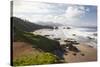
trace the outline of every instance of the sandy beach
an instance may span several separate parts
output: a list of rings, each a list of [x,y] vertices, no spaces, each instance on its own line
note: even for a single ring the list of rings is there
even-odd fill
[[[34,48],[32,48],[32,44],[31,44],[24,42],[13,42],[13,59],[15,59],[21,56],[31,54],[35,54],[39,52],[40,51],[38,51]],[[35,52],[34,53],[34,51],[35,51]]]
[[[91,61],[96,61],[97,59],[97,49],[89,46],[85,44],[82,44],[75,46],[81,51],[79,52],[68,51],[67,55],[64,55],[64,58],[67,63],[80,62],[84,62],[88,61],[86,62]]]
[[[63,54],[64,61],[68,63],[81,62],[95,61],[97,60],[97,49],[92,47],[85,44],[79,44],[81,45],[76,45],[76,46],[80,51],[81,52],[77,52],[69,51]],[[35,50],[35,54],[36,52],[36,50],[31,47],[33,46],[29,45],[25,44],[27,43],[21,42],[14,42],[13,45],[13,52],[14,50],[13,54],[13,58],[15,59],[23,55],[28,54],[33,54]],[[23,48],[22,49],[22,47],[23,47]],[[38,51],[37,52],[38,54]]]

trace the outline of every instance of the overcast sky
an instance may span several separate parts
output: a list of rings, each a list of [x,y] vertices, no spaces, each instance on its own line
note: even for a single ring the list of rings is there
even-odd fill
[[[13,7],[14,7],[13,10],[13,16],[19,17],[23,19],[26,19],[32,22],[36,22],[35,23],[42,21],[41,22],[49,23],[51,22],[65,24],[63,25],[67,24],[66,25],[83,26],[96,26],[97,24],[97,8],[96,6],[82,5],[74,5],[70,4],[58,3],[54,3],[40,2],[26,1],[18,0],[14,0]]]

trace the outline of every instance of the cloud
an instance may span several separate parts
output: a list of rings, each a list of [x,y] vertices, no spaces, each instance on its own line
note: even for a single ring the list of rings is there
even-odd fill
[[[22,2],[14,2],[14,12],[17,13],[15,12],[19,13],[17,12],[22,13],[44,13],[49,12],[47,8],[50,6],[44,3],[37,2],[33,2],[27,1],[29,2],[24,1]]]
[[[80,20],[80,18],[85,16],[88,11],[89,13],[90,9],[85,7],[86,6],[78,5],[72,5],[62,4],[52,3],[38,2],[25,1],[15,0],[14,3],[13,15],[21,18],[31,20],[29,21],[35,22],[42,21],[47,23],[50,22],[65,24],[71,24],[69,25],[74,24],[72,25],[82,23],[80,22],[78,21],[82,21],[84,20]]]
[[[14,6],[13,10],[14,14],[18,13],[16,14],[21,13],[26,13],[39,14],[60,14],[64,12],[63,8],[64,4],[57,4],[49,3],[39,2],[25,1],[17,1],[15,0],[14,2]],[[61,9],[58,9],[59,8]]]
[[[66,18],[73,19],[77,18],[78,19],[82,16],[84,16],[86,12],[86,8],[83,6],[69,6],[67,9],[65,14]]]

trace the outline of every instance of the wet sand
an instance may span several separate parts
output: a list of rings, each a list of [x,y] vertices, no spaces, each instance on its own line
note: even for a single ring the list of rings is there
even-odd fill
[[[65,62],[69,63],[78,62],[82,62],[95,61],[97,60],[97,49],[89,46],[85,44],[79,44],[81,45],[76,45],[76,47],[81,51],[79,52],[68,51],[68,53],[65,53],[67,54],[63,56],[65,60]]]

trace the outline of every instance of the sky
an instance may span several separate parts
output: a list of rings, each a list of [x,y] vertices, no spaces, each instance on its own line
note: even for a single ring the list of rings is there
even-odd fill
[[[13,5],[13,16],[14,16],[24,19],[28,20],[34,23],[43,22],[48,23],[52,22],[55,23],[59,23],[65,25],[80,26],[89,26],[96,27],[97,25],[97,8],[96,6],[88,5],[78,5],[74,4],[58,3],[54,3],[42,2],[30,1],[14,0]]]

